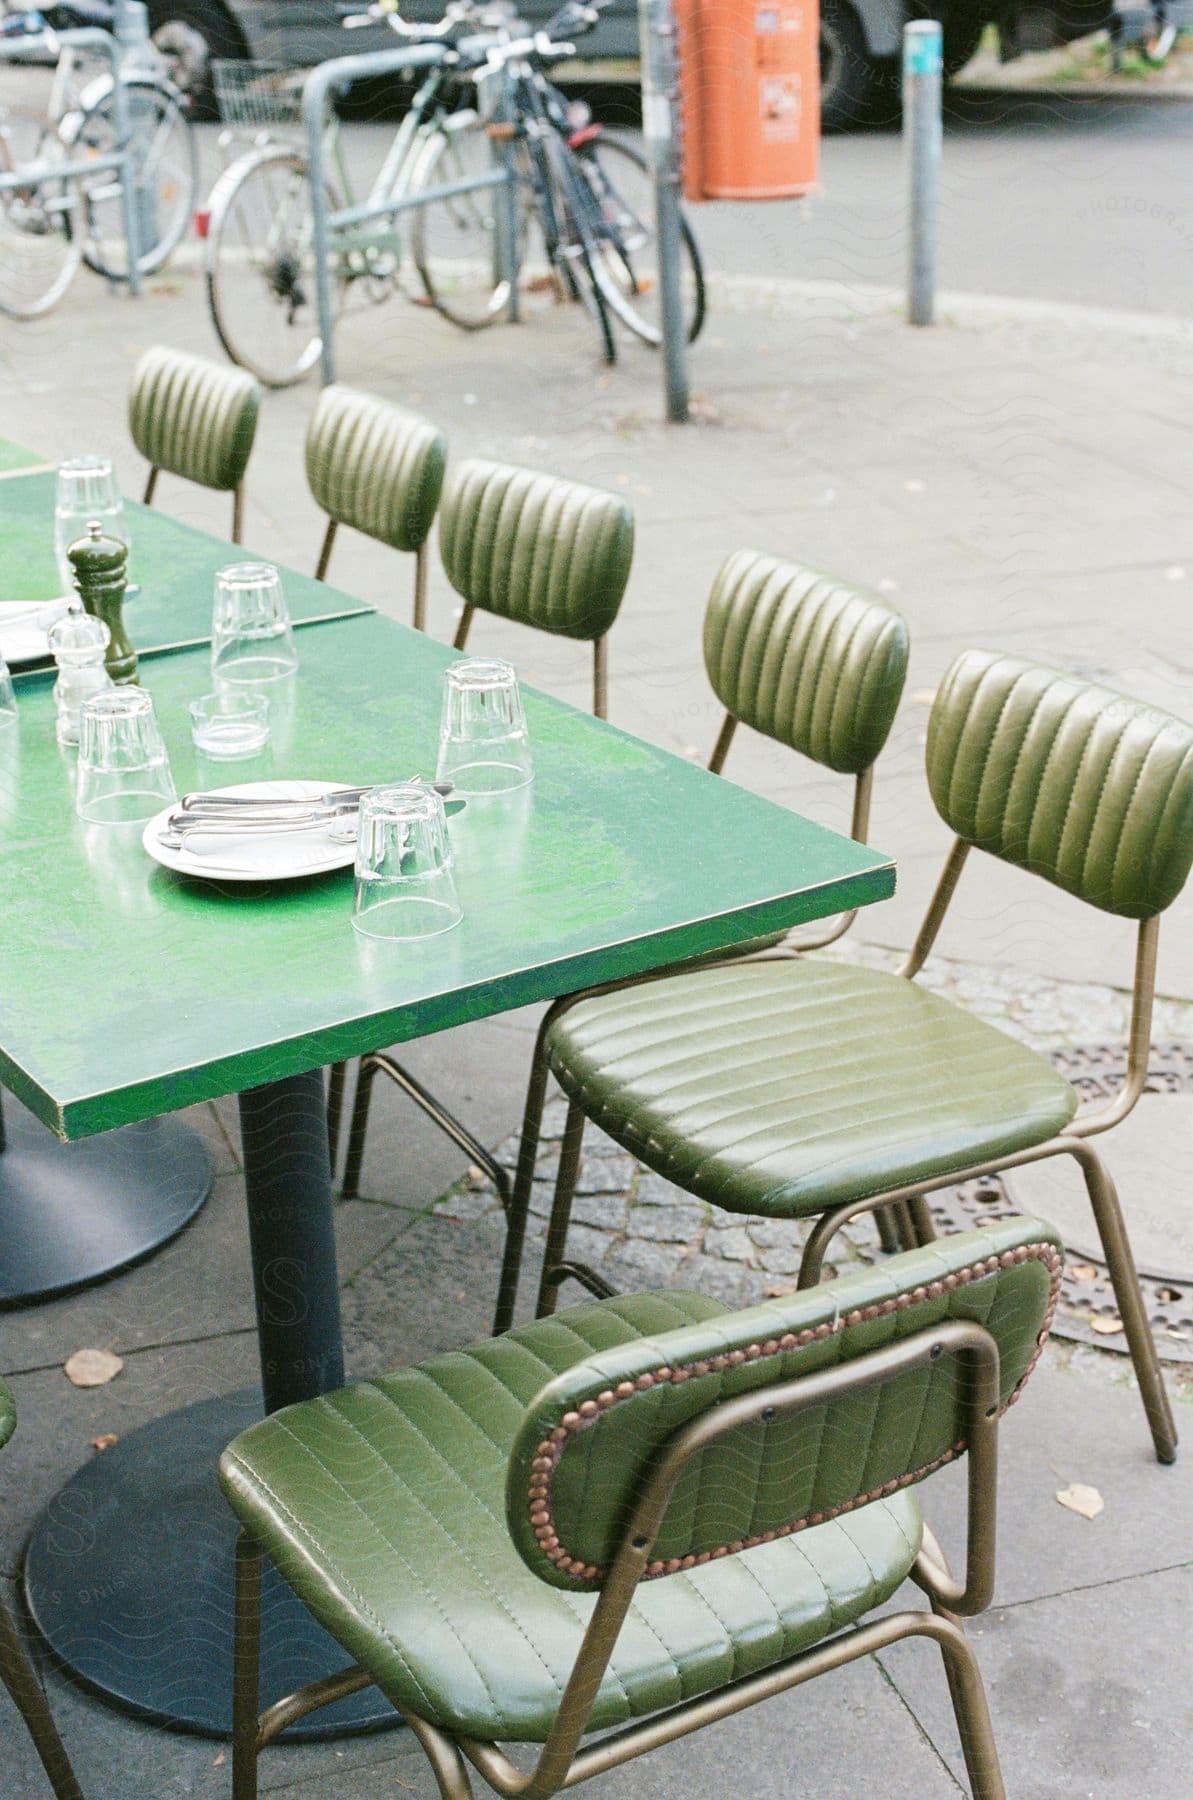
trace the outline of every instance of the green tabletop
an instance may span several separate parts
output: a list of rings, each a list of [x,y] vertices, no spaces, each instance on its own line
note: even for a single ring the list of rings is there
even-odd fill
[[[251,559],[251,552],[182,523],[165,512],[124,501],[131,539],[130,578],[142,591],[127,604],[125,618],[134,646],[142,656],[209,642],[214,574],[227,563]],[[0,601],[23,601],[55,598],[62,591],[52,543],[55,473],[51,471],[0,480],[0,544],[4,548],[0,576]],[[284,587],[291,615],[297,625],[369,612],[367,604],[297,571],[283,570]]]
[[[242,887],[179,878],[145,857],[138,827],[84,826],[72,811],[73,754],[55,744],[48,676],[21,684],[18,724],[0,732],[0,867],[4,868],[4,979],[0,986],[0,1079],[63,1137],[74,1138],[330,1063],[342,1058],[888,896],[895,886],[890,860],[557,701],[526,692],[537,779],[521,796],[472,803],[451,821],[465,921],[451,933],[412,945],[362,940],[351,928],[352,871],[282,885]],[[274,691],[276,740],[260,759],[198,766],[184,705],[209,683],[206,654],[186,651],[151,664],[144,683],[154,695],[179,788],[285,775],[358,783],[433,771],[442,670],[454,652],[378,615],[309,628],[298,640],[302,664],[289,698]]]

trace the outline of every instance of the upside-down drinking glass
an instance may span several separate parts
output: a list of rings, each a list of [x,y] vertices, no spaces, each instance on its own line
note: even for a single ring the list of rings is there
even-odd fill
[[[476,796],[516,791],[534,779],[527,724],[515,669],[500,659],[469,658],[450,665],[445,674],[436,778],[452,780],[458,794]]]
[[[216,574],[212,631],[212,669],[217,686],[226,682],[257,683],[273,681],[294,673],[299,663],[289,614],[278,570],[270,564],[245,562],[224,567]]]
[[[364,936],[386,939],[413,939],[437,935],[453,928],[463,916],[454,880],[453,861],[442,797],[423,783],[374,788],[361,799],[358,822],[353,927]]]
[[[54,525],[54,546],[63,594],[74,593],[73,570],[66,553],[71,544],[86,537],[88,523],[99,522],[105,535],[118,539],[128,547],[130,539],[122,501],[111,461],[99,456],[85,456],[66,461],[58,465]]]
[[[148,819],[177,796],[167,755],[157,722],[151,695],[138,687],[115,687],[92,695],[83,702],[80,717],[80,742],[75,809],[80,817],[94,823],[124,823]]]

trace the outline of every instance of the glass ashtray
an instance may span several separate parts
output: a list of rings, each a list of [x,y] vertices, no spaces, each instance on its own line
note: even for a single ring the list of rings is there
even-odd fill
[[[222,689],[193,700],[189,706],[192,723],[192,740],[196,747],[210,758],[229,760],[251,756],[263,748],[269,739],[268,700],[265,696],[239,689]]]

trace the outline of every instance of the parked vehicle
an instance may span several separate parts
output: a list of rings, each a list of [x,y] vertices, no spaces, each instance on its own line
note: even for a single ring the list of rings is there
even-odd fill
[[[1151,13],[1147,0],[938,0],[821,0],[822,116],[826,129],[838,129],[858,120],[884,92],[897,105],[900,40],[904,19],[917,16],[943,19],[945,71],[954,75],[971,59],[987,24],[997,24],[1004,61],[1030,50],[1046,49]],[[176,82],[211,108],[210,59],[244,57],[301,66],[343,53],[337,0],[147,0],[155,40],[173,61]],[[634,60],[638,54],[638,0],[616,0],[583,50],[586,63]],[[403,15],[415,23],[439,19],[443,0],[403,0]],[[517,10],[533,25],[543,25],[554,10],[552,0],[524,0]],[[359,51],[381,48],[387,39],[380,25],[354,41]]]

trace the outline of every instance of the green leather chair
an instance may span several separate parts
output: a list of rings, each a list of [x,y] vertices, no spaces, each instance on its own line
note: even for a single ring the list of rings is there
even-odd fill
[[[52,1718],[43,1689],[27,1657],[15,1622],[0,1600],[0,1678],[22,1716],[58,1800],[82,1800],[82,1793]],[[6,1444],[16,1427],[16,1411],[12,1393],[0,1379],[0,1449]]]
[[[445,487],[439,527],[440,554],[447,577],[465,603],[453,647],[464,650],[476,611],[481,610],[543,631],[594,645],[593,711],[600,718],[607,717],[607,635],[617,617],[629,575],[634,543],[634,519],[628,503],[612,494],[551,475],[473,458],[455,467]]]
[[[241,1433],[220,1460],[222,1488],[244,1527],[237,1553],[234,1800],[253,1800],[259,1749],[288,1723],[341,1696],[376,1683],[427,1751],[443,1800],[470,1796],[469,1762],[499,1794],[538,1800],[722,1717],[913,1635],[935,1640],[942,1652],[973,1794],[984,1800],[1005,1795],[979,1670],[960,1620],[987,1607],[993,1588],[997,1425],[1041,1353],[1059,1286],[1062,1256],[1047,1226],[1014,1217],[982,1231],[951,1237],[834,1283],[735,1313],[708,1297],[665,1291],[586,1305],[396,1373],[284,1409]],[[259,1714],[259,1596],[263,1553],[352,1660],[344,1670]],[[970,1507],[965,1580],[954,1579],[920,1513],[914,1485],[967,1451]],[[931,1610],[909,1608],[868,1620],[911,1578],[928,1594]],[[539,1746],[534,1773],[522,1775],[499,1745]]]
[[[339,525],[346,525],[415,558],[413,624],[418,631],[426,629],[427,544],[442,489],[448,451],[445,436],[423,418],[394,404],[340,385],[330,385],[322,391],[305,438],[305,468],[311,494],[328,519],[315,577],[324,580]]]
[[[261,396],[260,384],[245,371],[157,345],[144,352],[134,371],[128,404],[129,429],[135,444],[151,465],[143,498],[150,505],[162,470],[216,491],[231,492],[233,499],[231,542],[241,544],[243,527],[244,476],[254,443]]]
[[[711,686],[727,711],[707,767],[720,774],[739,724],[744,725],[831,770],[855,778],[850,835],[865,843],[869,827],[875,763],[887,740],[903,692],[909,655],[908,629],[900,614],[881,600],[825,574],[745,548],[730,555],[717,574],[705,612],[703,631],[704,662]],[[844,936],[857,914],[848,911],[825,930],[791,943],[799,951],[821,948]],[[784,941],[785,933],[745,948]]]
[[[512,1201],[503,1288],[514,1293],[537,1148],[546,1064],[570,1099],[539,1299],[539,1313],[550,1312],[565,1274],[604,1294],[609,1285],[566,1255],[567,1230],[586,1117],[652,1169],[729,1212],[813,1220],[800,1282],[817,1282],[826,1246],[843,1222],[863,1211],[894,1208],[913,1242],[933,1235],[926,1196],[934,1189],[1057,1155],[1072,1156],[1084,1176],[1159,1460],[1173,1461],[1177,1438],[1113,1180],[1090,1140],[1128,1115],[1146,1084],[1160,915],[1182,889],[1193,861],[1193,726],[1084,680],[1007,656],[972,651],[957,658],[940,686],[930,717],[926,764],[932,797],[955,842],[912,952],[897,975],[815,958],[740,960],[556,1002],[541,1030]],[[1127,1074],[1121,1093],[1103,1110],[1078,1111],[1078,1095],[1047,1059],[915,983],[972,848],[984,850],[1138,926]]]
[[[440,553],[450,581],[466,602],[454,646],[464,650],[475,611],[482,610],[555,634],[594,643],[594,712],[601,718],[607,714],[607,634],[615,619],[628,581],[635,527],[629,505],[611,494],[546,474],[474,459],[455,467],[445,486],[439,524]],[[505,1170],[471,1132],[393,1058],[378,1051],[361,1059],[348,1135],[342,1191],[346,1198],[358,1195],[372,1088],[378,1074],[394,1082],[492,1179],[508,1210],[512,1191]],[[336,1158],[346,1076],[344,1064],[331,1070],[328,1099],[332,1164]]]

